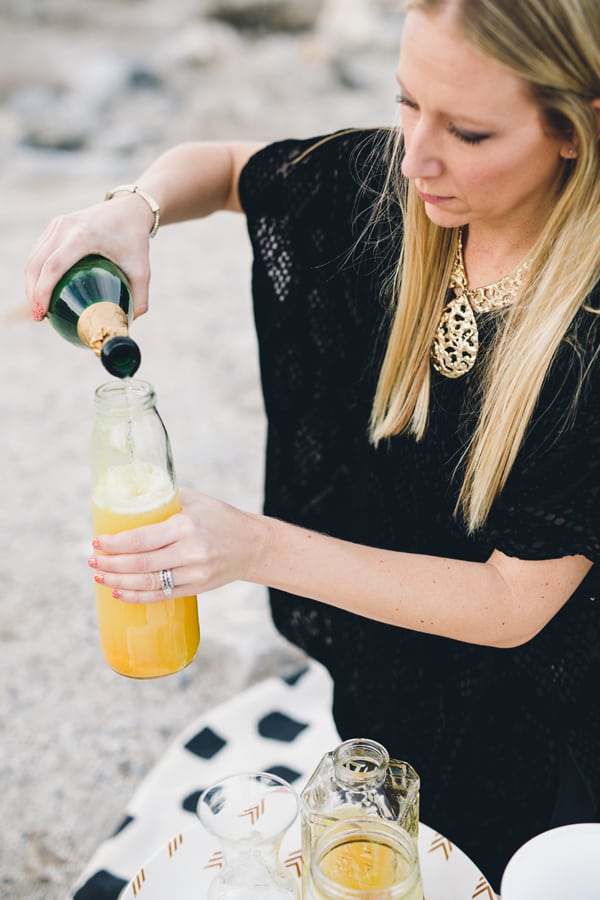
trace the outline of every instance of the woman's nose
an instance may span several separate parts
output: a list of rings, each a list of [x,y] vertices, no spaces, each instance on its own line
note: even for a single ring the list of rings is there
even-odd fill
[[[431,132],[419,124],[405,132],[405,148],[401,166],[402,174],[409,179],[425,179],[439,176],[443,171],[443,163],[440,155],[438,143]]]

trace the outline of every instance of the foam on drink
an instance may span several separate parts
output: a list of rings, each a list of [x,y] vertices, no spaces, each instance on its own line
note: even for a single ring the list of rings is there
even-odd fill
[[[127,463],[110,467],[94,487],[93,498],[94,505],[100,509],[109,510],[118,515],[131,515],[153,510],[168,504],[175,494],[169,474],[153,463],[137,460]]]

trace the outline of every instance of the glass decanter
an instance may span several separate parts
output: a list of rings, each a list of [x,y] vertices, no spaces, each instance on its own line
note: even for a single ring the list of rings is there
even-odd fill
[[[299,798],[293,788],[281,778],[264,772],[248,772],[231,775],[207,788],[198,800],[197,813],[201,823],[219,841],[222,852],[222,869],[210,884],[206,900],[295,900],[299,896],[296,876],[282,865],[279,855],[281,842],[285,833],[298,816]]]
[[[313,847],[324,828],[346,818],[358,816],[371,816],[394,822],[403,827],[416,841],[418,834],[419,800],[420,778],[410,764],[400,760],[391,760],[385,747],[378,742],[368,739],[350,739],[324,755],[301,794],[302,849],[304,872],[309,872]]]

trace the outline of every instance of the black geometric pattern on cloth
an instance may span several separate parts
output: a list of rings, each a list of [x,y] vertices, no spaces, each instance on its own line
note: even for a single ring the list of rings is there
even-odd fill
[[[208,727],[197,734],[184,745],[187,750],[196,755],[205,759],[211,759],[225,746],[227,742]]]
[[[108,871],[102,870],[95,873],[73,896],[73,900],[117,900],[120,894],[126,886],[128,882],[115,876]]]
[[[285,742],[291,742],[307,727],[307,723],[299,722],[280,712],[272,712],[262,718],[258,724],[258,732],[263,737]]]
[[[291,784],[292,784],[300,778],[303,773],[301,773],[285,765],[273,765],[265,767],[264,771],[281,778]]]
[[[134,817],[127,815],[117,827],[114,831],[112,837],[122,832],[128,826],[134,821]]]
[[[288,676],[283,677],[282,680],[291,687],[295,686],[300,680],[307,671],[307,666]]]
[[[198,801],[204,789],[198,789],[189,794],[183,799],[182,804],[182,809],[195,815],[197,807]]]

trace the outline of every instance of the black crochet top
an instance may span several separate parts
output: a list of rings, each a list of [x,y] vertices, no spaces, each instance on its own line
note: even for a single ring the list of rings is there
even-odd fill
[[[600,330],[600,316],[581,310],[576,323],[580,353],[566,340],[545,385],[534,421],[503,492],[495,504],[484,530],[471,538],[453,514],[458,488],[455,467],[474,420],[478,366],[461,379],[449,380],[433,372],[429,428],[422,442],[401,434],[376,450],[367,439],[368,418],[386,337],[389,274],[398,252],[398,231],[386,225],[364,231],[386,170],[385,134],[375,131],[349,131],[321,141],[285,141],[266,147],[249,160],[240,177],[240,194],[254,251],[253,288],[263,390],[268,423],[265,513],[335,536],[374,546],[468,560],[485,560],[493,548],[529,560],[583,554],[592,561],[600,559],[600,366],[595,358]],[[513,851],[534,834],[560,823],[600,820],[600,577],[596,565],[574,595],[537,637],[515,650],[483,647],[381,624],[307,599],[271,590],[271,607],[276,626],[287,638],[327,665],[335,684],[334,717],[342,738],[367,736],[381,741],[393,756],[410,760],[422,777],[421,819],[460,845],[498,889],[501,872]],[[575,415],[560,434],[556,430],[570,407],[581,361],[590,367]],[[478,316],[482,356],[495,333],[491,315]],[[589,301],[600,306],[597,293]]]

